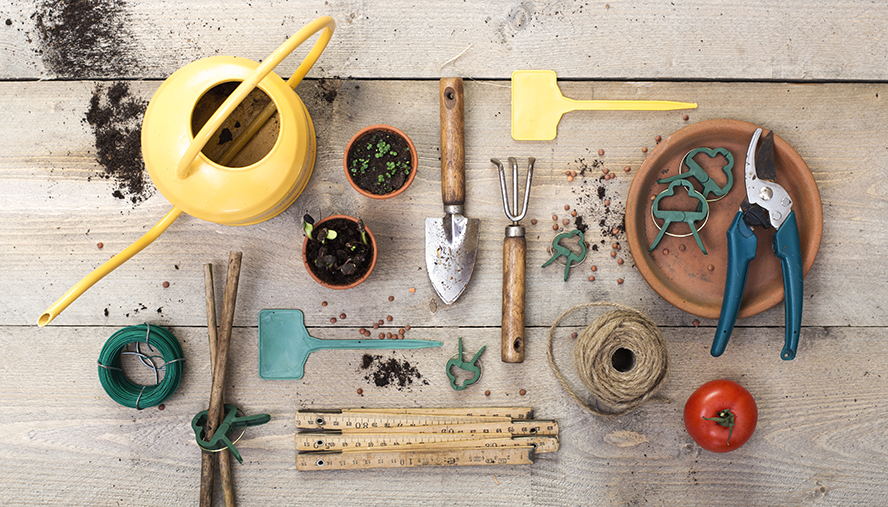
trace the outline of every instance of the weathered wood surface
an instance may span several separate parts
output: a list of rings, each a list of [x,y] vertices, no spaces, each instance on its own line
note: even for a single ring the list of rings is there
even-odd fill
[[[709,358],[710,329],[666,328],[672,371],[660,394],[669,403],[649,404],[632,414],[611,420],[595,418],[577,408],[548,369],[543,348],[547,330],[532,328],[525,363],[505,365],[491,349],[482,358],[484,373],[478,384],[460,393],[451,389],[442,367],[455,350],[453,328],[410,329],[411,337],[445,340],[448,348],[381,353],[386,357],[406,358],[418,367],[428,384],[403,388],[368,386],[359,351],[322,351],[310,356],[302,381],[260,381],[257,376],[256,328],[239,328],[233,333],[227,399],[250,413],[271,413],[271,423],[250,429],[238,446],[246,461],[233,469],[236,494],[241,505],[640,505],[644,503],[693,506],[734,505],[881,505],[886,497],[884,480],[886,436],[883,430],[886,350],[872,346],[884,333],[872,328],[822,328],[806,330],[807,346],[792,363],[777,360],[771,328],[740,330],[731,346],[736,357],[728,361]],[[92,326],[25,328],[1,327],[4,436],[0,441],[0,456],[12,466],[3,467],[2,478],[9,503],[28,505],[120,505],[196,504],[200,458],[188,424],[195,413],[205,408],[210,376],[205,328],[174,328],[188,360],[181,386],[162,412],[155,408],[138,412],[118,406],[107,397],[95,379],[95,360],[110,329]],[[556,454],[539,456],[535,465],[487,468],[311,473],[295,471],[293,414],[297,408],[534,405],[537,417],[559,420],[561,448]],[[761,417],[755,436],[740,450],[724,456],[696,448],[680,421],[684,400],[699,384],[716,377],[736,378],[756,394]],[[496,344],[496,329],[459,329],[469,350]],[[564,327],[556,340],[560,360],[567,356],[573,327]],[[355,337],[353,330],[311,328],[312,334],[324,338]]]
[[[11,0],[0,8],[0,30],[0,76],[7,78],[164,78],[186,63],[213,54],[230,54],[258,60],[266,57],[275,46],[316,16],[331,15],[337,21],[337,33],[311,77],[350,77],[435,78],[456,73],[474,77],[507,78],[515,69],[549,68],[571,78],[818,80],[884,80],[888,75],[888,4],[866,0],[834,2],[828,5],[802,0],[776,2],[681,2],[662,0],[647,2],[526,1],[490,2],[357,2],[352,0],[321,2],[262,0],[246,2],[190,1],[70,2],[68,8],[64,2]],[[296,61],[287,61],[281,71],[289,74],[296,67]]]
[[[442,326],[499,326],[503,229],[509,223],[503,213],[497,172],[489,157],[537,157],[536,169],[527,218],[527,324],[545,327],[570,304],[588,300],[609,300],[629,304],[651,315],[660,325],[689,325],[695,318],[667,304],[650,289],[632,265],[628,248],[619,252],[628,262],[619,267],[606,251],[614,239],[592,226],[588,240],[608,242],[564,283],[560,267],[538,268],[550,257],[545,248],[553,238],[551,215],[565,215],[564,204],[572,206],[593,223],[604,210],[595,191],[602,184],[612,202],[608,223],[619,224],[629,184],[645,156],[640,147],[655,147],[654,135],[665,136],[695,121],[726,117],[745,120],[774,129],[804,157],[819,185],[825,216],[821,250],[805,283],[805,326],[888,325],[879,294],[887,290],[888,280],[873,276],[870,267],[888,263],[887,251],[874,247],[885,237],[882,225],[885,208],[885,154],[888,149],[888,127],[879,121],[888,116],[888,87],[881,84],[832,84],[798,85],[750,83],[567,83],[564,90],[592,90],[600,96],[689,98],[702,104],[685,123],[682,112],[574,113],[563,117],[556,142],[519,143],[509,135],[509,90],[500,82],[468,82],[466,94],[467,216],[482,219],[478,266],[466,293],[451,308],[439,303],[428,280],[424,260],[424,218],[441,216],[437,81],[340,81],[332,103],[322,98],[330,82],[307,81],[298,91],[307,102],[318,131],[318,162],[308,188],[289,210],[268,222],[244,228],[221,226],[185,216],[143,252],[111,274],[59,316],[53,324],[121,326],[150,317],[159,324],[198,326],[205,322],[200,273],[202,263],[224,259],[229,249],[245,252],[237,326],[255,325],[257,311],[271,307],[307,307],[308,325],[321,325],[344,310],[350,318],[336,325],[365,326],[391,313],[399,324]],[[6,287],[0,296],[8,324],[29,325],[73,283],[143,234],[170,206],[158,192],[137,206],[113,197],[114,184],[97,176],[104,169],[95,162],[93,129],[81,119],[97,86],[107,90],[108,83],[4,83],[0,103],[14,129],[0,144],[4,234]],[[301,263],[301,216],[307,212],[319,217],[342,212],[362,217],[380,241],[381,256],[369,281],[350,291],[327,291],[313,283]],[[404,195],[385,201],[365,199],[350,189],[342,171],[341,156],[348,139],[363,126],[378,122],[395,124],[407,132],[418,147],[420,166],[415,182]],[[618,174],[615,180],[599,182],[600,169],[589,170],[587,176],[568,183],[563,172],[591,165],[595,159]],[[740,324],[783,326],[783,309],[780,305]],[[132,92],[147,101],[157,83],[129,83]],[[590,264],[599,265],[595,283],[585,280]]]
[[[234,466],[235,493],[240,504],[329,505],[885,505],[888,495],[884,394],[887,386],[885,241],[888,139],[888,5],[865,2],[824,4],[794,1],[779,4],[699,2],[595,3],[557,2],[314,3],[300,2],[82,2],[90,16],[63,19],[95,36],[96,45],[64,51],[54,27],[64,9],[53,2],[10,2],[0,8],[0,108],[5,128],[0,143],[0,404],[6,424],[0,440],[2,503],[17,505],[189,505],[197,502],[200,458],[188,424],[195,413],[205,409],[211,382],[201,266],[211,261],[222,274],[229,250],[244,252],[229,370],[228,400],[251,413],[269,412],[271,423],[251,429],[239,445],[246,463]],[[596,188],[603,185],[614,209],[606,220],[619,222],[630,183],[658,134],[664,137],[693,122],[729,117],[770,127],[798,151],[810,167],[823,198],[824,229],[820,252],[805,282],[805,311],[798,357],[789,363],[778,360],[783,338],[783,304],[740,322],[724,357],[713,360],[708,352],[715,323],[675,309],[652,291],[634,267],[622,234],[621,266],[604,251],[596,252],[564,282],[560,266],[539,267],[548,257],[552,218],[570,204],[590,223],[604,216]],[[183,216],[152,245],[95,286],[43,330],[34,325],[40,313],[81,277],[139,237],[171,207],[149,183],[143,192],[119,190],[96,159],[96,130],[85,118],[94,95],[104,101],[110,88],[122,85],[134,101],[147,101],[167,75],[190,61],[218,53],[261,59],[302,24],[324,13],[337,18],[337,33],[308,80],[297,88],[317,127],[318,159],[309,187],[287,212],[262,224],[234,229]],[[295,471],[292,415],[299,408],[489,405],[527,404],[561,424],[561,450],[524,467],[312,473]],[[590,416],[570,401],[547,366],[544,347],[549,324],[567,307],[593,300],[617,301],[645,312],[661,326],[669,345],[671,373],[661,392],[664,402],[607,421]],[[482,219],[477,269],[466,293],[450,308],[438,301],[428,281],[423,258],[423,220],[441,215],[438,76],[465,76],[467,216]],[[407,337],[443,340],[444,348],[382,354],[410,360],[429,384],[379,388],[365,378],[359,351],[312,354],[301,381],[262,381],[257,374],[257,312],[264,308],[302,308],[314,337],[358,338],[357,330],[391,314],[386,332],[410,325]],[[145,322],[168,326],[179,336],[188,360],[180,389],[161,410],[132,411],[107,398],[96,378],[96,359],[105,340],[119,327]],[[527,220],[527,357],[520,365],[499,361],[503,214],[498,179],[490,157],[538,158]],[[510,73],[519,68],[556,69],[565,95],[577,98],[667,99],[699,102],[697,111],[579,113],[564,116],[555,142],[517,143],[509,137]],[[380,241],[380,260],[369,281],[350,291],[326,291],[313,282],[302,267],[300,218],[306,211],[318,217],[340,212],[361,216]],[[419,153],[420,171],[407,193],[391,201],[371,201],[350,190],[342,172],[341,153],[354,132],[371,123],[390,123],[409,133]],[[695,447],[680,422],[683,403],[697,386],[718,376],[740,381],[756,396],[761,416],[755,437],[740,450],[723,456]],[[443,370],[461,335],[469,352],[487,345],[480,384],[460,393],[450,389]],[[558,334],[559,365],[569,372],[569,334],[582,328],[596,314],[577,311]],[[138,129],[139,115],[113,119],[111,127]],[[601,166],[568,183],[563,171],[588,169],[597,159]],[[593,171],[613,170],[618,178],[603,183]],[[590,241],[616,240],[591,227]],[[591,264],[599,266],[594,283],[587,280]],[[292,59],[279,72],[286,76],[297,64]]]

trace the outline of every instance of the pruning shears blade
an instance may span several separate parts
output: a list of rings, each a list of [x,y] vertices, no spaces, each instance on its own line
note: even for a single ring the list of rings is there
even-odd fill
[[[791,210],[792,201],[785,189],[776,182],[776,171],[774,157],[774,138],[772,130],[765,136],[761,137],[762,130],[758,128],[753,135],[748,149],[744,172],[747,197],[741,205],[741,209],[744,213],[744,219],[750,227],[760,225],[766,228],[772,227],[779,228]],[[760,136],[762,145],[758,147]]]
[[[772,182],[776,181],[776,171],[774,159],[774,138],[773,131],[769,131],[768,134],[762,137],[755,157],[755,171],[758,178]]]

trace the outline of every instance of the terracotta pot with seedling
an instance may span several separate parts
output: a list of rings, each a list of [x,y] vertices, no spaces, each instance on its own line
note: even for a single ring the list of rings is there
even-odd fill
[[[344,169],[348,181],[360,194],[375,199],[387,199],[400,194],[405,191],[415,178],[418,160],[415,148],[409,137],[399,129],[386,125],[372,125],[361,130],[348,142],[343,159]]]
[[[356,286],[366,280],[375,266],[377,259],[377,251],[375,238],[370,230],[358,219],[344,215],[333,215],[316,223],[310,215],[304,215],[303,220],[303,228],[305,232],[302,254],[306,269],[312,278],[320,284],[331,289],[348,289]]]

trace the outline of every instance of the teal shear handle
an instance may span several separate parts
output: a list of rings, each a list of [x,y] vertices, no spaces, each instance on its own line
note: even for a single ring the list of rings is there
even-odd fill
[[[728,258],[728,270],[720,316],[711,351],[711,356],[718,357],[723,353],[731,336],[739,311],[745,289],[750,263],[756,256],[757,239],[753,231],[745,222],[742,211],[737,213],[727,232]],[[794,211],[791,211],[782,225],[775,233],[773,239],[773,249],[776,257],[781,260],[782,273],[785,296],[785,345],[780,357],[784,360],[793,360],[796,354],[800,333],[803,297],[803,282],[802,261],[798,227]]]
[[[756,256],[757,238],[752,230],[743,219],[743,212],[739,211],[727,231],[728,262],[724,296],[717,328],[711,351],[713,357],[719,357],[725,350],[736,322],[745,289],[750,263]]]
[[[781,260],[785,299],[785,345],[780,357],[785,360],[791,360],[795,357],[798,344],[801,324],[803,297],[803,277],[802,260],[798,227],[795,214],[792,210],[782,225],[776,232],[773,238],[773,249],[776,257]]]
[[[724,352],[738,316],[745,288],[750,262],[756,256],[757,240],[752,228],[760,225],[766,229],[773,226],[775,230],[772,246],[775,256],[780,259],[785,297],[785,344],[781,354],[782,360],[791,360],[795,357],[799,340],[803,301],[803,278],[800,239],[796,216],[792,208],[792,199],[787,191],[776,182],[776,171],[774,159],[774,135],[772,130],[762,138],[762,128],[756,128],[748,147],[744,170],[744,178],[747,195],[727,232],[728,268],[721,311],[711,353],[715,358]]]

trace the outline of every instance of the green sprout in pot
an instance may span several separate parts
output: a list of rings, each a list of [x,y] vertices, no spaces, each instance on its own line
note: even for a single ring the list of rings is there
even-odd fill
[[[328,253],[318,257],[315,261],[315,265],[320,268],[331,270],[334,268],[336,261],[336,257]]]
[[[354,222],[338,218],[323,221],[319,227],[310,216],[306,215],[303,219],[303,226],[308,240],[306,250],[307,262],[312,265],[312,271],[323,280],[334,285],[342,285],[362,275],[369,267],[373,252],[366,228],[361,220]]]
[[[350,145],[345,157],[345,166],[351,182],[359,191],[371,195],[383,196],[397,192],[408,184],[413,167],[412,156],[409,139],[402,133],[384,129],[378,129],[365,132],[355,139]]]
[[[349,260],[340,268],[341,273],[348,276],[353,274],[357,271],[357,267],[353,261]]]
[[[362,220],[363,219],[358,219],[357,222],[357,226],[358,230],[360,233],[362,241],[364,245],[368,245],[368,241],[366,229]]]
[[[326,228],[321,228],[317,230],[315,235],[313,236],[315,220],[310,215],[306,214],[303,218],[303,229],[310,240],[315,240],[319,237],[322,244],[323,244],[328,240],[336,239],[338,233],[334,230]]]
[[[303,230],[305,231],[306,235],[309,239],[313,239],[312,232],[314,227],[315,221],[308,213],[303,216]]]

